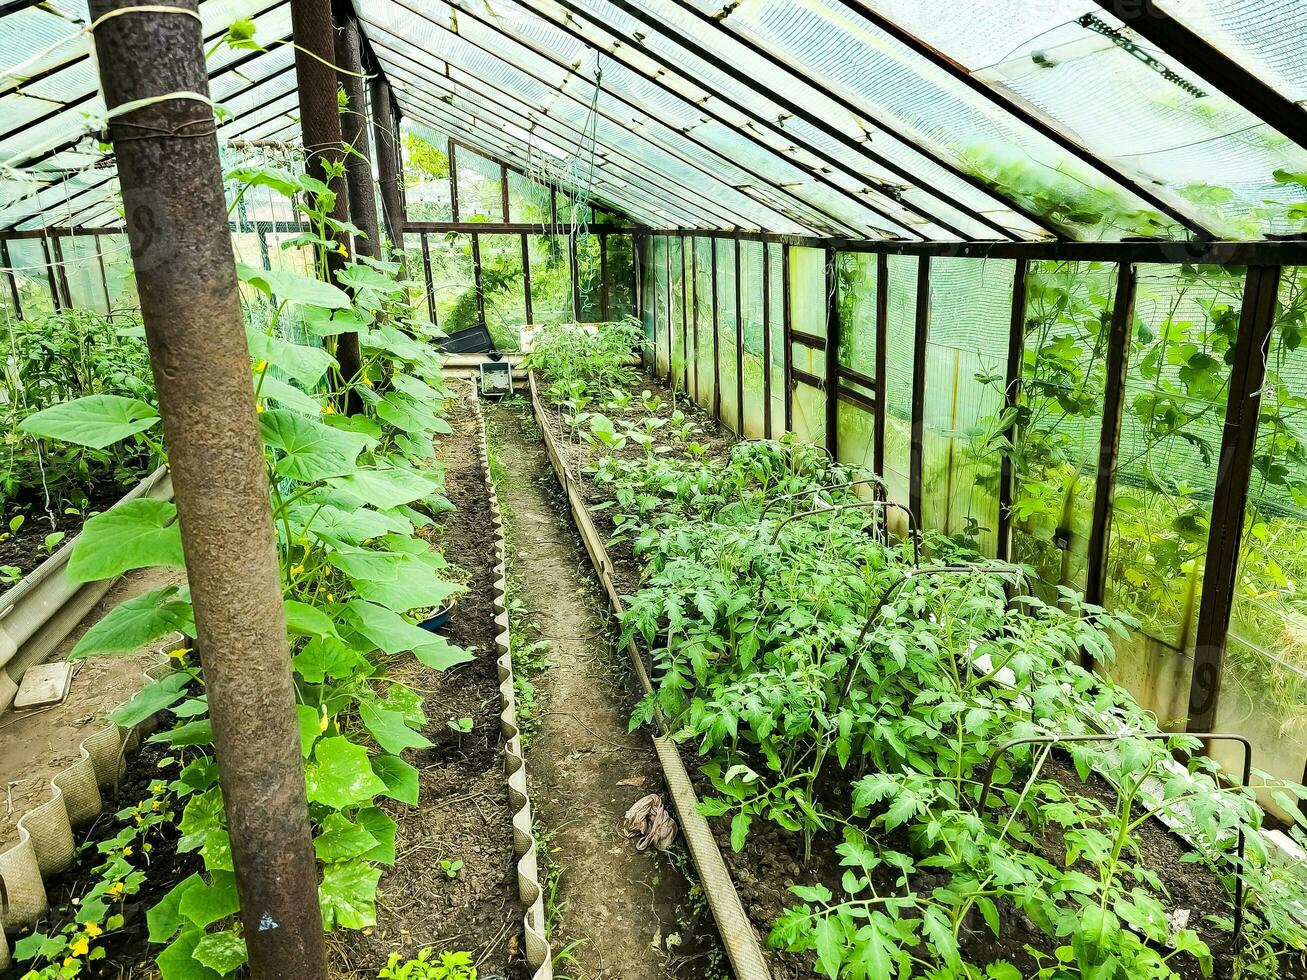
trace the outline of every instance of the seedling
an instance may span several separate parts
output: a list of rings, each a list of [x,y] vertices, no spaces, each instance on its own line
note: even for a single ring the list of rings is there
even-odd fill
[[[378,974],[379,980],[477,980],[478,974],[470,952],[441,952],[438,962],[433,962],[434,949],[429,948],[422,949],[416,958],[402,960],[400,952],[392,952],[385,967]]]
[[[446,877],[452,880],[457,878],[465,863],[460,859],[441,859],[440,866]]]
[[[446,724],[450,729],[461,734],[466,734],[471,732],[473,728],[474,719],[470,717],[462,717],[455,719],[449,719]]]

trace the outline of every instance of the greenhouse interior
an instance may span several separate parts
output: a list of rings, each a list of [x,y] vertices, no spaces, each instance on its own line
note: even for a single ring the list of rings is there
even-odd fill
[[[24,980],[326,980],[1161,980],[1307,977],[1307,421],[1307,3],[1302,0],[770,0],[3,0],[0,4],[0,409],[5,415],[0,512],[0,976]]]

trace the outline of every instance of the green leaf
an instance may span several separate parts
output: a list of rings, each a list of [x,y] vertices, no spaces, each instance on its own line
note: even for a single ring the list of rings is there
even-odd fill
[[[184,920],[180,911],[180,902],[190,889],[197,887],[204,887],[204,882],[198,873],[193,873],[175,886],[157,903],[147,912],[148,938],[151,943],[161,944],[168,942],[182,925]]]
[[[270,374],[265,374],[259,383],[259,397],[278,403],[286,408],[314,418],[321,416],[323,406],[318,400],[296,386]]]
[[[213,744],[212,721],[206,717],[151,735],[148,741],[152,743],[166,743],[174,747],[204,746]]]
[[[419,797],[419,775],[417,769],[396,756],[380,755],[371,759],[372,770],[382,781],[385,787],[381,794],[412,806],[417,806]]]
[[[113,722],[123,728],[131,728],[139,724],[159,711],[171,706],[186,696],[186,689],[192,679],[188,673],[178,672],[168,675],[157,681],[149,683],[128,703],[121,705],[112,712],[110,717]]]
[[[307,766],[305,776],[309,800],[340,810],[355,804],[368,802],[376,795],[386,792],[387,786],[372,770],[367,751],[342,736],[323,738],[316,745],[313,762]]]
[[[818,918],[815,924],[814,933],[815,946],[821,970],[834,980],[838,977],[840,965],[843,961],[843,951],[845,947],[844,932],[837,919],[832,916]]]
[[[159,419],[156,409],[144,401],[119,395],[97,394],[55,404],[25,418],[17,427],[22,431],[35,436],[101,449],[152,427]]]
[[[391,392],[386,395],[376,407],[377,416],[401,431],[411,434],[439,430],[440,421],[432,409],[401,393]]]
[[[752,816],[745,812],[738,812],[732,819],[730,837],[732,849],[735,853],[739,853],[743,848],[752,820]]]
[[[316,336],[324,338],[350,332],[357,332],[367,327],[369,320],[353,309],[343,309],[331,310],[319,307],[305,306],[302,312],[302,317],[305,327]]]
[[[179,914],[201,929],[236,913],[239,905],[234,875],[226,871],[212,872],[212,882],[190,888],[180,897]]]
[[[81,583],[116,577],[127,570],[157,566],[185,567],[179,526],[176,522],[176,506],[169,501],[142,498],[124,502],[88,519],[73,545],[66,572],[70,582]]]
[[[432,742],[406,724],[402,713],[364,702],[359,705],[360,720],[382,749],[392,754],[397,755],[407,748],[431,747]]]
[[[287,410],[274,410],[262,413],[259,417],[264,442],[282,454],[276,463],[275,470],[279,475],[304,482],[312,482],[353,472],[357,456],[365,448],[362,436],[334,428]]]
[[[418,608],[441,608],[452,596],[466,590],[464,585],[441,578],[427,562],[409,554],[352,552],[336,551],[329,556],[329,561],[349,575],[356,590],[362,598],[386,607],[397,614]],[[384,558],[389,567],[385,568],[379,560]]]
[[[350,297],[342,290],[311,276],[282,270],[266,270],[249,266],[239,262],[236,266],[238,278],[262,292],[285,302],[309,304],[326,309],[344,309],[351,306]]]
[[[366,827],[352,821],[340,813],[331,813],[323,821],[321,831],[314,840],[314,849],[318,859],[326,863],[336,862],[361,857],[378,846],[379,842]]]
[[[375,900],[377,884],[381,875],[381,870],[362,860],[356,860],[327,865],[319,894],[324,929],[329,930],[336,928],[361,929],[375,925]]]
[[[368,666],[366,659],[348,644],[334,637],[315,637],[308,642],[294,658],[293,666],[305,681],[315,684],[322,683],[325,678],[340,679],[350,677]]]
[[[223,980],[220,975],[194,958],[193,953],[204,934],[200,929],[187,929],[157,957],[156,962],[162,980]]]
[[[383,510],[409,503],[429,496],[442,487],[444,481],[439,473],[426,473],[399,467],[358,468],[350,475],[332,480],[332,486],[349,494],[360,502]]]
[[[314,387],[332,366],[336,364],[335,358],[323,348],[292,342],[248,327],[247,336],[251,355],[256,361],[265,361],[307,387]]]
[[[180,632],[193,636],[195,628],[189,596],[183,597],[178,586],[167,586],[129,599],[117,606],[86,632],[70,654],[71,660],[99,654],[132,652],[172,632]]]
[[[394,863],[396,859],[395,843],[397,828],[397,822],[377,807],[361,809],[357,815],[358,821],[372,836],[377,842],[375,848],[360,856],[367,860],[389,865]]]
[[[286,600],[284,604],[288,631],[292,634],[317,637],[340,637],[330,616],[318,608],[298,600]]]
[[[296,709],[298,728],[301,740],[302,757],[307,759],[312,753],[313,746],[321,733],[321,723],[318,711],[314,706],[305,704],[297,704]]]
[[[346,605],[344,616],[362,636],[389,655],[394,655],[414,650],[431,642],[432,634],[409,622],[396,612],[362,599],[351,599]]]
[[[199,962],[225,976],[232,973],[247,962],[248,956],[245,940],[235,929],[229,929],[219,932],[205,935],[197,944],[192,955]]]

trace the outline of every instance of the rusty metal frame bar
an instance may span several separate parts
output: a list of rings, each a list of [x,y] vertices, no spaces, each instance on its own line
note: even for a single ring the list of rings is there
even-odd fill
[[[1211,514],[1198,617],[1193,667],[1188,702],[1188,731],[1209,731],[1215,726],[1223,678],[1227,636],[1232,608],[1238,588],[1238,575],[1245,513],[1258,434],[1261,398],[1270,344],[1275,325],[1281,268],[1257,266],[1248,269],[1227,395],[1227,404]]]
[[[917,36],[863,0],[840,0],[843,4],[927,61],[1063,150],[1091,167],[1200,237],[1209,239],[1216,237],[1191,214],[1187,214],[1163,199],[1135,178],[1129,176],[1051,123],[1049,117],[1033,110],[1028,104],[973,75],[970,70]]]
[[[909,509],[920,521],[922,512],[924,467],[924,425],[927,346],[930,322],[930,283],[931,261],[930,256],[921,256],[918,261],[916,292],[911,410],[911,439],[909,473]]]
[[[838,290],[838,253],[829,247],[825,252],[823,269],[824,280],[826,332],[825,345],[825,375],[827,382],[825,405],[826,447],[832,458],[838,461],[838,396],[841,388],[839,358],[841,330]]]
[[[575,62],[566,62],[533,42],[508,31],[471,7],[456,0],[444,0],[447,6],[518,47],[582,82],[594,83],[577,69]],[[713,181],[741,193],[752,201],[782,215],[786,214],[783,206],[755,197],[699,164],[696,158],[640,129],[632,128],[619,117],[600,109],[601,113],[608,122],[641,139]],[[701,141],[691,132],[675,131],[678,138],[687,140],[713,156],[749,174],[752,178],[793,203],[823,215],[830,223],[849,232],[858,233],[849,222],[796,195],[735,159]],[[519,63],[513,62],[504,54],[459,33],[458,39],[490,57],[513,67],[538,82],[558,88],[556,84]],[[621,95],[606,90],[607,97],[657,122],[659,118],[656,112]],[[398,6],[437,29],[449,31],[445,24],[400,0],[394,0]],[[881,216],[905,232],[912,230],[886,215]],[[786,216],[800,224],[812,225],[809,220]],[[565,24],[554,27],[576,36]],[[460,65],[459,70],[478,77]],[[581,42],[593,49],[593,45],[581,38]],[[565,93],[574,101],[579,101],[575,96]],[[609,141],[606,146],[616,150]],[[677,98],[685,102],[684,95]]]
[[[773,122],[724,93],[706,86],[682,67],[643,44],[640,37],[627,34],[573,0],[556,0],[557,5],[567,12],[569,19],[583,20],[620,41],[615,49],[603,49],[608,56],[616,58],[622,49],[630,49],[657,63],[664,72],[675,74],[710,93],[710,97],[697,105],[699,110],[727,125],[736,125],[715,114],[710,103],[716,100],[748,118],[753,126],[765,128],[788,140],[794,139]],[[822,161],[824,165],[840,171],[860,182],[865,182],[865,174],[854,165],[814,145],[804,145],[804,150]],[[894,201],[932,224],[965,240],[970,238],[943,218],[912,202]],[[1016,234],[964,207],[948,202],[950,206],[994,230],[1006,239],[1017,240]],[[831,185],[830,178],[782,153],[781,158],[820,182]],[[633,6],[619,1],[617,5],[641,23],[657,28],[656,22]],[[555,17],[526,0],[518,3],[556,26],[562,26]],[[854,195],[853,199],[901,227],[902,222],[881,212],[872,204]],[[869,152],[865,146],[858,146],[857,153],[870,157],[885,166],[883,158]],[[657,85],[660,80],[624,62],[626,66]],[[939,196],[909,177],[909,182],[931,196]],[[832,185],[839,193],[848,195],[847,189]],[[758,144],[775,153],[779,152],[762,142]],[[582,42],[594,48],[594,43],[581,37]],[[885,192],[875,187],[874,192],[883,196]],[[910,233],[925,237],[909,228]],[[744,80],[752,87],[753,80]],[[669,90],[679,98],[684,96]],[[887,169],[894,171],[892,163]]]
[[[689,353],[689,361],[693,366],[693,389],[690,397],[697,402],[701,399],[701,379],[699,375],[698,350],[699,328],[698,275],[698,251],[697,244],[698,238],[690,238],[690,302],[692,318],[692,349]]]
[[[783,351],[783,380],[784,402],[783,410],[784,432],[792,432],[793,400],[792,396],[795,374],[793,363],[793,336],[791,322],[791,302],[790,287],[791,281],[789,245],[781,245],[782,271],[782,329]]]
[[[473,272],[473,285],[477,308],[479,322],[484,326],[488,326],[486,322],[484,299],[482,284],[482,274],[480,244],[480,234],[472,233],[471,238],[471,253]]]
[[[683,361],[682,370],[682,386],[685,393],[689,397],[689,371],[690,359],[688,349],[689,326],[688,319],[688,295],[692,288],[690,278],[686,274],[686,259],[685,238],[679,238],[682,288],[681,293],[681,332]],[[693,239],[690,239],[692,253]],[[691,258],[691,271],[694,265]],[[674,369],[669,362],[670,370]]]
[[[686,0],[670,0],[676,7],[719,33],[724,35],[781,71],[798,79],[857,118],[866,122],[902,145],[911,149],[996,202],[1058,238],[1068,237],[1045,218],[962,168],[928,144],[916,140],[877,118],[867,107],[861,107],[831,87],[812,78],[809,69],[789,63],[786,59],[728,25],[727,21],[734,8],[729,6],[723,15],[712,15]],[[919,189],[934,194],[928,182],[888,159],[868,150],[867,145],[842,132],[820,115],[787,98],[775,88],[767,96],[778,105],[852,151],[864,154]],[[754,85],[738,66],[680,34],[675,42],[740,84]],[[960,202],[954,201],[950,205],[974,220],[993,228],[1006,237],[1013,237],[1011,232]],[[639,16],[627,0],[609,0],[631,16]]]
[[[874,418],[873,472],[884,480],[885,434],[886,426],[888,314],[888,256],[883,253],[877,256],[877,291],[875,309],[875,382],[874,387],[876,408]]]
[[[737,239],[734,246],[734,269],[736,324],[736,390],[737,410],[736,419],[738,434],[743,438],[745,431],[744,356],[744,324],[742,300],[743,292],[741,275],[742,268],[741,244]]]
[[[459,222],[460,216],[457,175],[456,152],[457,144],[452,137],[447,140],[447,160],[449,172],[451,211],[451,218],[453,222]],[[381,44],[382,49],[390,51]]]
[[[762,246],[762,308],[763,330],[763,401],[764,437],[770,440],[773,436],[772,401],[772,391],[773,385],[771,303],[770,243],[763,241]]]
[[[436,315],[433,279],[430,260],[428,238],[424,231],[420,236],[421,253],[427,303],[431,322],[438,326]]]
[[[1107,346],[1104,398],[1095,488],[1088,545],[1085,597],[1091,604],[1102,605],[1105,597],[1106,568],[1113,494],[1119,450],[1120,433],[1137,283],[1136,270],[1132,264],[1122,262],[1119,266]]]
[[[1005,409],[1016,408],[1019,399],[1023,358],[1027,275],[1027,260],[1020,259],[1015,261],[1004,390]],[[1004,451],[1001,457],[998,493],[998,509],[996,535],[996,558],[1007,560],[1010,553],[1011,509],[1013,500],[1014,476],[1011,452]],[[1004,434],[1012,442],[1016,437],[1016,425],[1007,426]]]
[[[15,272],[10,254],[7,240],[0,238],[0,262],[4,267],[4,271],[8,284],[15,316],[19,320],[23,319],[22,305]]]
[[[710,255],[711,261],[710,270],[712,343],[713,363],[713,384],[712,415],[715,421],[720,423],[721,386],[720,381],[720,333],[718,291],[718,262],[717,238],[713,236],[710,240]]]
[[[1259,78],[1242,63],[1228,55],[1170,15],[1153,0],[1096,0],[1097,5],[1121,20],[1124,24],[1181,64],[1192,70],[1235,102],[1302,147],[1307,147],[1307,110]]]
[[[524,232],[520,234],[521,260],[523,272],[524,308],[526,321],[529,325],[534,322],[531,288],[529,250],[528,234]]]

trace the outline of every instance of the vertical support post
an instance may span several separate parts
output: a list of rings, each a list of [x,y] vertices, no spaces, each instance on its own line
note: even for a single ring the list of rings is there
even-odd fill
[[[784,400],[783,413],[784,433],[792,432],[793,391],[794,387],[793,373],[793,344],[791,330],[791,298],[790,253],[788,244],[781,245],[782,272],[782,331],[783,353],[783,384]]]
[[[744,334],[742,300],[743,291],[741,278],[742,260],[742,243],[737,236],[735,240],[734,257],[735,304],[736,316],[736,378],[737,382],[736,389],[737,411],[736,416],[738,433],[742,438],[745,434],[744,379]]]
[[[924,469],[924,425],[926,362],[930,315],[930,256],[919,256],[917,276],[911,409],[911,439],[909,473],[909,509],[920,527],[923,521],[922,513]]]
[[[486,325],[484,294],[482,286],[482,270],[479,234],[474,232],[471,236],[471,251],[473,270],[473,283],[479,321],[482,325]]]
[[[53,253],[53,261],[51,267],[55,274],[55,279],[62,298],[63,306],[68,309],[73,309],[75,305],[72,298],[67,276],[67,268],[61,241],[62,236],[56,234],[50,237],[50,243]]]
[[[772,346],[771,339],[770,242],[762,241],[762,307],[763,329],[763,360],[764,364],[763,381],[764,437],[770,440],[773,436],[772,409]]]
[[[398,122],[393,113],[390,87],[385,78],[378,73],[369,81],[378,173],[384,220],[387,232],[394,248],[404,253],[404,228],[406,217],[402,193],[402,181],[399,171],[400,145],[398,135]]]
[[[681,355],[682,363],[681,368],[682,382],[681,387],[685,389],[686,396],[690,394],[690,316],[686,306],[690,294],[694,287],[694,252],[690,251],[690,272],[686,275],[685,268],[686,259],[685,246],[685,237],[681,234],[681,279]],[[690,238],[690,243],[693,248],[694,239]]]
[[[580,322],[582,309],[580,287],[580,276],[577,234],[575,225],[569,225],[568,236],[568,252],[572,291],[572,302],[573,318],[574,322]]]
[[[718,280],[717,260],[718,256],[716,236],[710,238],[710,286],[711,292],[709,301],[712,311],[713,387],[712,414],[714,420],[720,422],[721,387],[720,382],[720,337],[719,308],[717,292]]]
[[[0,261],[3,265],[9,287],[14,314],[17,319],[23,319],[22,305],[15,272],[12,263],[7,239],[0,238]]]
[[[1236,591],[1245,513],[1258,432],[1261,392],[1264,383],[1269,342],[1274,328],[1281,269],[1277,266],[1255,266],[1248,268],[1238,333],[1230,377],[1219,464],[1213,501],[1196,636],[1194,666],[1189,694],[1187,731],[1212,731],[1216,726],[1230,616]]]
[[[690,296],[692,320],[691,349],[687,351],[687,361],[693,368],[693,386],[692,399],[699,403],[701,380],[699,376],[698,349],[699,308],[698,297],[698,280],[697,276],[698,266],[697,239],[693,237],[689,238]]]
[[[318,879],[310,832],[277,552],[211,106],[184,93],[209,93],[202,34],[196,0],[176,0],[177,10],[121,0],[90,0],[96,53],[123,193],[124,211],[170,464],[204,673],[252,978],[324,980],[327,974],[318,898]],[[112,109],[137,106],[114,116]]]
[[[826,302],[825,399],[826,448],[833,459],[838,459],[838,396],[840,388],[839,369],[839,353],[841,329],[838,295],[838,280],[837,253],[833,248],[827,248],[825,252],[824,273],[824,285]]]
[[[1012,409],[1018,405],[1023,357],[1026,293],[1027,259],[1016,259],[1013,285],[1004,392],[1005,408]],[[1001,457],[998,502],[996,557],[1000,560],[1007,561],[1010,554],[1011,512],[1014,478],[1011,454],[1005,451]],[[1014,423],[1008,426],[1004,434],[1009,441],[1016,438],[1016,427]]]
[[[887,414],[887,353],[888,331],[888,253],[882,252],[877,255],[877,292],[875,308],[875,410],[873,426],[873,468],[877,477],[884,479],[885,437]]]
[[[346,110],[339,116],[343,142],[355,151],[345,157],[350,216],[353,223],[364,235],[354,241],[354,252],[379,260],[382,254],[369,158],[370,154],[360,36],[358,23],[351,10],[345,10],[338,18],[338,29],[335,33],[335,48],[340,80],[346,95]]]
[[[107,273],[103,256],[101,235],[95,234],[94,239],[97,262],[100,273],[100,278],[105,304],[106,314],[112,313],[112,300],[110,294],[107,278]]]
[[[507,223],[511,222],[510,211],[509,182],[509,171],[506,165],[501,164],[500,168],[501,186],[501,210],[503,222]]]
[[[436,324],[436,312],[434,302],[434,286],[431,267],[427,232],[421,232],[420,237],[421,253],[426,297],[431,324]]]
[[[1099,454],[1088,547],[1085,597],[1088,602],[1100,605],[1104,602],[1108,538],[1119,445],[1131,329],[1133,324],[1136,278],[1134,265],[1120,262],[1106,354],[1104,403],[1100,433]],[[1087,656],[1081,663],[1088,669],[1093,663]]]
[[[456,146],[451,137],[447,143],[447,160],[449,172],[451,211],[451,220],[457,223],[460,219],[460,212],[458,192]]]
[[[607,234],[598,234],[600,261],[600,293],[601,319],[606,322],[610,319],[607,252]],[[635,266],[638,270],[638,253],[633,257]],[[636,294],[637,306],[639,306],[638,290]]]
[[[264,223],[259,223],[256,227],[257,240],[259,245],[261,264],[265,271],[271,271],[270,251],[268,245],[266,232],[264,227]]]
[[[64,307],[56,281],[52,256],[48,239],[48,232],[43,232],[40,238],[48,286],[51,296],[54,311],[58,312]]]
[[[529,246],[527,233],[520,234],[521,262],[523,273],[524,304],[525,318],[528,325],[534,322],[531,292]]]
[[[342,223],[350,221],[349,190],[343,176],[328,180],[327,165],[342,165],[344,157],[338,95],[338,79],[333,63],[335,55],[334,32],[329,0],[290,0],[292,29],[295,46],[294,61],[301,117],[302,139],[306,155],[306,169],[310,175],[325,183],[336,193],[331,218]],[[346,379],[354,378],[362,370],[357,332],[344,332],[337,337],[336,354],[341,376]],[[337,273],[343,269],[345,256],[337,249],[326,249],[325,261],[328,278],[334,283]],[[334,236],[340,249],[348,250],[350,244],[347,232],[339,231]],[[351,396],[347,410],[353,413],[360,405],[357,396]]]

